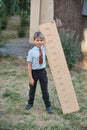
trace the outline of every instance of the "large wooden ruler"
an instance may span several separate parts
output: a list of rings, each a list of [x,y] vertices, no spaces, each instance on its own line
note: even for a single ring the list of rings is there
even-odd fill
[[[41,24],[49,22],[53,20],[54,14],[54,1],[52,0],[31,0],[31,7],[30,11],[31,9],[30,14],[30,22],[29,37],[30,39],[29,40],[32,44],[33,41],[33,34],[37,31],[38,31],[39,24]]]
[[[53,78],[55,85],[59,98],[62,109],[64,114],[69,113],[75,112],[75,111],[79,110],[79,108],[77,100],[73,86],[71,78],[67,65],[63,51],[60,40],[56,26],[55,21],[54,23],[50,22],[50,23],[43,24],[39,26],[40,31],[45,35],[46,42],[45,44],[47,56],[49,64]]]
[[[30,20],[30,30],[29,28],[30,32],[30,36],[28,37],[30,37],[29,41],[32,42],[33,42],[33,36],[36,31],[38,31],[39,24],[40,10],[40,0],[31,0],[31,7]]]
[[[48,23],[49,22],[53,20],[54,14],[54,0],[41,0],[41,4],[40,13],[40,24]]]

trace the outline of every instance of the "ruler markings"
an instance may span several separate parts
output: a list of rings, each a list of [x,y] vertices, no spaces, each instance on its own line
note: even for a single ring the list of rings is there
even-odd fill
[[[59,37],[55,23],[49,23],[41,25],[40,26],[40,31],[42,31],[45,35],[46,39],[46,43],[45,44],[48,60],[50,67],[53,78],[56,88],[59,98],[63,112],[64,113],[71,113],[75,111],[79,110],[79,108],[75,93],[73,87],[69,71],[67,65],[63,51]],[[49,42],[50,40],[50,44]]]

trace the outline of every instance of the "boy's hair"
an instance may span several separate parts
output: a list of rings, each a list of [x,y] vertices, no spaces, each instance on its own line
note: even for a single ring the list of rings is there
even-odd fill
[[[37,37],[43,38],[41,39],[45,39],[45,37],[43,33],[38,31],[39,32],[35,32],[33,36],[34,41]]]

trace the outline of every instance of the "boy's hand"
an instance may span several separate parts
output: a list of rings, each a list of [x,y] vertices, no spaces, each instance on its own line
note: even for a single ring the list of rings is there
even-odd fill
[[[33,78],[29,80],[29,85],[34,86],[34,82]]]

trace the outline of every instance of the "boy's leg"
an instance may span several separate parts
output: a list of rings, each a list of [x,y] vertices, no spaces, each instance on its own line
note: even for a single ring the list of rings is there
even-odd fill
[[[39,71],[39,79],[41,87],[42,95],[43,99],[45,103],[46,108],[50,107],[51,104],[49,100],[48,86],[48,80],[46,70],[44,69],[43,71],[42,69],[40,73]]]
[[[36,86],[30,86],[29,94],[29,98],[28,103],[25,108],[27,110],[32,108],[34,101],[35,94],[36,88]]]
[[[29,96],[28,105],[25,106],[27,107],[25,107],[27,110],[31,108],[33,106],[34,100],[36,89],[37,82],[38,80],[38,76],[36,72],[37,71],[32,70],[32,76],[34,80],[34,86],[29,85],[30,89],[29,92]]]
[[[29,93],[29,97],[28,104],[32,104],[33,106],[34,100],[36,89],[36,84],[33,86],[29,85],[30,87]]]
[[[30,87],[29,93],[29,97],[28,104],[32,104],[33,106],[34,100],[36,89],[36,87],[38,79],[38,75],[36,71],[32,70],[32,76],[34,80],[34,86],[29,85]]]

